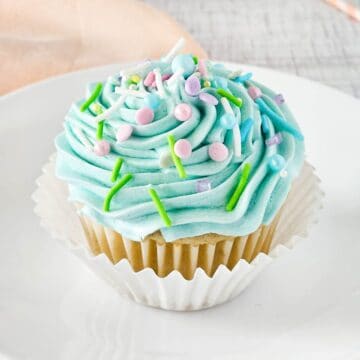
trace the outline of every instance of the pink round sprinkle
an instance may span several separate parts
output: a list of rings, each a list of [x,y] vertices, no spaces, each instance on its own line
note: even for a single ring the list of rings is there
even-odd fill
[[[192,148],[191,144],[188,140],[184,139],[177,140],[174,146],[174,151],[177,156],[182,159],[185,159],[190,157],[192,152]]]
[[[162,81],[165,81],[169,79],[172,75],[173,74],[165,74],[163,75],[162,76]]]
[[[210,145],[208,149],[208,153],[211,159],[218,162],[224,161],[228,156],[228,154],[229,152],[227,147],[223,144],[219,142],[215,142]]]
[[[182,121],[186,121],[190,119],[192,115],[192,110],[191,106],[185,103],[177,104],[174,110],[174,115],[176,119]]]
[[[250,97],[254,100],[262,96],[262,92],[261,91],[258,87],[252,86],[251,85],[248,89],[248,93]]]
[[[94,146],[94,151],[96,155],[100,156],[104,156],[108,154],[109,154],[110,150],[110,145],[107,141],[103,140],[99,140]]]
[[[201,86],[199,78],[195,75],[192,75],[186,80],[185,85],[185,91],[188,95],[193,96],[197,96],[199,93],[201,89]]]
[[[125,140],[129,139],[133,131],[133,127],[131,125],[127,124],[124,124],[119,126],[116,135],[117,141],[120,142],[127,141]]]
[[[148,107],[146,107],[139,109],[136,113],[136,119],[137,123],[141,125],[145,125],[150,123],[153,121],[154,117],[154,113],[152,109]]]
[[[150,86],[154,88],[156,88],[156,81],[154,80],[151,84]]]
[[[217,105],[218,103],[218,99],[214,96],[208,93],[204,92],[203,92],[199,94],[199,99],[208,104],[213,105]]]
[[[147,75],[144,80],[144,84],[145,86],[149,86],[152,85],[152,84],[155,80],[155,75],[153,71],[150,71]]]

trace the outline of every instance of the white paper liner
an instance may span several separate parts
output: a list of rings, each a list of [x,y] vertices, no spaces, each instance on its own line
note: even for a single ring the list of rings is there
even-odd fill
[[[263,268],[277,257],[291,249],[297,240],[306,236],[309,225],[314,222],[315,213],[321,206],[321,201],[323,194],[319,187],[320,182],[311,165],[305,163],[300,176],[295,180],[290,193],[282,209],[286,216],[282,216],[276,229],[269,254],[259,253],[250,264],[242,258],[231,271],[225,265],[220,265],[211,278],[200,268],[196,270],[193,279],[187,281],[178,271],[174,271],[165,277],[158,277],[150,267],[135,273],[128,261],[124,259],[113,265],[104,253],[93,256],[87,248],[87,242],[74,204],[68,201],[68,191],[66,183],[56,178],[54,173],[55,165],[55,156],[51,156],[50,162],[43,167],[43,174],[37,181],[38,188],[32,196],[36,203],[35,212],[40,217],[42,226],[49,231],[52,236],[59,240],[81,259],[97,274],[106,281],[122,295],[139,303],[164,309],[181,311],[205,309],[227,301],[241,293]]]

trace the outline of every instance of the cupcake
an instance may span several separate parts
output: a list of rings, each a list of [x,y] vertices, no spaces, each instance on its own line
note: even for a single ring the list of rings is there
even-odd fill
[[[162,60],[146,61],[124,69],[105,81],[88,85],[85,97],[73,103],[65,118],[64,131],[56,137],[56,176],[67,185],[68,196],[80,219],[85,241],[80,245],[87,249],[93,259],[100,258],[107,263],[107,272],[117,271],[121,263],[128,264],[133,275],[150,272],[156,281],[169,277],[175,272],[186,282],[191,282],[198,272],[210,280],[224,269],[230,273],[241,264],[253,264],[255,260],[267,254],[279,243],[284,243],[304,228],[304,221],[313,203],[316,181],[309,165],[304,165],[304,142],[303,136],[282,95],[274,92],[256,81],[251,73],[230,70],[223,65],[188,54],[180,54],[181,41]],[[212,306],[205,299],[197,308]]]

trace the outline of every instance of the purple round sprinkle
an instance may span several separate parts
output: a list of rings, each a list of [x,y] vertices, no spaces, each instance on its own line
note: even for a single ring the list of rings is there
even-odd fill
[[[196,190],[198,193],[201,192],[207,191],[211,190],[211,184],[210,180],[206,179],[201,179],[203,180],[198,180],[196,183]]]
[[[282,105],[285,101],[285,100],[282,94],[277,94],[274,99],[277,105]]]
[[[214,96],[208,93],[204,92],[203,92],[199,94],[199,99],[208,104],[213,105],[217,105],[218,103],[218,99]]]
[[[201,89],[201,86],[200,81],[198,77],[194,75],[192,75],[186,80],[185,85],[185,91],[188,95],[193,96],[197,96],[199,93]]]

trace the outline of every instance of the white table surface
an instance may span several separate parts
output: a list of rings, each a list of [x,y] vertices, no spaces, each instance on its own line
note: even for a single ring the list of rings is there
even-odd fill
[[[211,58],[263,66],[291,73],[327,84],[354,96],[360,98],[360,22],[356,22],[327,4],[322,0],[185,0],[178,1],[159,0],[144,0],[148,3],[170,14],[194,36],[208,52]],[[354,5],[360,7],[360,0],[345,0]]]

